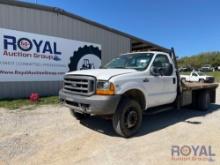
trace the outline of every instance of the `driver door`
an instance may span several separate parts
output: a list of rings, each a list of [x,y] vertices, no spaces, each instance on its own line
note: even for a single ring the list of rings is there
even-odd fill
[[[164,72],[163,74],[157,75],[152,75],[152,73],[150,73],[149,84],[146,84],[146,91],[148,91],[149,105],[151,107],[167,104],[171,103],[175,100],[177,92],[176,93],[177,86],[177,82],[173,66],[169,72]],[[167,64],[170,65],[173,65],[172,64],[167,56],[163,54],[157,54],[153,62],[151,67],[153,67],[163,69]]]
[[[162,99],[161,101],[161,96],[164,88],[163,81],[163,77],[160,75],[156,76],[150,73],[149,78],[149,83],[145,83],[145,90],[146,90],[148,95],[148,99],[147,102],[149,107],[153,107],[155,106],[162,105],[163,103]],[[153,67],[160,68],[158,67],[162,67],[162,64],[158,55],[157,54],[152,64],[150,70]]]

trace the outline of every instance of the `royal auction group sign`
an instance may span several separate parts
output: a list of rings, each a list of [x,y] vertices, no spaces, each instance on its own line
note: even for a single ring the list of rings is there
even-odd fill
[[[92,69],[99,68],[101,64],[101,45],[97,44],[72,40],[56,37],[24,32],[0,28],[0,81],[59,81],[63,79],[63,76],[66,72],[83,69]]]

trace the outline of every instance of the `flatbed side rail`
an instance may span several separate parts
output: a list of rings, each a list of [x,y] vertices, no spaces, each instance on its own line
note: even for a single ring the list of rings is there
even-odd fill
[[[219,85],[216,83],[193,83],[186,82],[182,83],[182,85],[183,91],[188,90],[199,90],[212,89],[216,89]]]

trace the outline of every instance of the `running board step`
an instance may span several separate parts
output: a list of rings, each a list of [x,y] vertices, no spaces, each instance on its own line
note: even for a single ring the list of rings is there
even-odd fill
[[[163,107],[159,107],[151,108],[143,112],[144,115],[151,115],[166,111],[171,110],[175,108],[174,106],[167,106]]]

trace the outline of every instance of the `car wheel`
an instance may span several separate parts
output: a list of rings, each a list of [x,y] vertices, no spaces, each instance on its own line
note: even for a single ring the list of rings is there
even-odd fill
[[[183,78],[180,80],[184,83],[187,81],[185,80],[187,79]]]
[[[134,100],[127,98],[126,99],[122,99],[122,101],[120,102],[118,107],[114,115],[113,116],[112,121],[113,127],[116,133],[124,137],[129,137],[135,134],[139,129],[141,125],[142,121],[142,110],[140,105]]]
[[[204,79],[200,79],[199,81],[200,83],[204,83]]]

